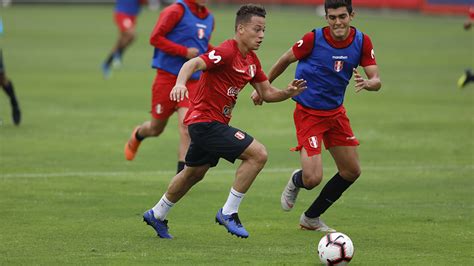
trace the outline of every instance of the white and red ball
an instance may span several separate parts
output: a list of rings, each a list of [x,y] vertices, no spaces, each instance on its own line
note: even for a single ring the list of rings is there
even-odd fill
[[[318,255],[321,262],[326,265],[347,265],[351,260],[354,254],[354,248],[353,244],[351,240],[348,236],[344,234],[339,232],[330,233],[322,237],[318,245]]]

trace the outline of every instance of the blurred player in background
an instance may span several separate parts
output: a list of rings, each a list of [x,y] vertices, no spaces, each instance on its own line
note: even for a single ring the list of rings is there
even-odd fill
[[[9,97],[12,111],[12,118],[13,122],[15,125],[19,125],[21,121],[21,113],[18,101],[16,97],[14,87],[12,82],[6,75],[4,66],[2,53],[2,49],[0,47],[0,85],[2,86],[3,90],[7,95]],[[3,23],[1,17],[0,18],[0,37],[3,33]]]
[[[474,76],[471,69],[467,69],[463,75],[458,79],[458,83],[457,84],[459,88],[463,88],[469,83],[473,81],[474,81]],[[464,29],[466,30],[470,30],[472,26],[472,24],[474,20],[474,6],[471,6],[469,9],[469,17],[464,23]],[[471,60],[472,62],[472,57]]]
[[[166,216],[172,206],[176,203],[188,192],[190,188],[202,179],[210,168],[216,166],[221,157],[233,163],[238,159],[242,161],[235,174],[235,179],[227,200],[223,207],[218,211],[215,218],[216,222],[225,227],[228,232],[239,237],[246,238],[249,234],[241,223],[238,214],[238,208],[245,194],[267,161],[267,153],[265,147],[251,136],[239,129],[229,126],[229,122],[240,91],[249,83],[259,92],[263,100],[270,102],[282,101],[296,95],[306,88],[306,83],[302,80],[293,80],[285,90],[279,90],[271,86],[261,67],[259,60],[253,51],[259,48],[264,38],[266,10],[260,6],[249,4],[241,7],[237,13],[235,25],[235,34],[233,39],[227,40],[211,51],[185,63],[180,71],[175,85],[170,95],[172,100],[180,102],[185,99],[190,91],[186,84],[193,74],[199,71],[204,71],[184,122],[189,126],[189,133],[191,137],[191,143],[186,155],[186,167],[172,179],[165,194],[153,208],[144,213],[144,221],[154,228],[160,238],[172,238],[168,231]]]
[[[308,80],[308,89],[292,99],[296,101],[294,116],[298,145],[294,150],[300,151],[300,160],[302,168],[293,172],[281,196],[281,206],[286,211],[290,211],[293,207],[300,188],[310,190],[319,185],[323,177],[323,169],[321,153],[322,142],[331,154],[337,166],[338,171],[324,187],[312,205],[300,216],[300,226],[304,229],[330,232],[335,230],[325,224],[320,217],[361,174],[357,150],[359,143],[352,131],[343,103],[345,91],[350,79],[354,74],[355,91],[359,92],[363,90],[377,91],[382,87],[371,41],[369,37],[350,25],[354,16],[351,0],[325,0],[326,19],[329,26],[322,28],[317,28],[307,34],[285,53],[281,56],[269,72],[270,83],[284,72],[290,64],[298,61],[295,78]],[[360,64],[369,79],[364,79],[356,70]],[[261,103],[261,99],[257,93],[253,92],[252,97],[256,105]]]
[[[114,17],[115,22],[119,30],[119,36],[117,41],[112,50],[102,65],[103,74],[105,78],[109,78],[111,74],[111,70],[112,66],[119,67],[122,62],[122,58],[126,48],[134,41],[136,34],[135,30],[136,22],[136,18],[141,10],[141,5],[145,4],[149,1],[145,0],[116,0],[115,8]]]
[[[133,160],[141,142],[148,137],[157,137],[163,132],[171,115],[176,112],[178,116],[180,141],[178,152],[178,161],[177,172],[181,171],[184,167],[185,154],[190,142],[189,135],[187,128],[183,123],[183,119],[188,109],[189,103],[187,99],[180,102],[171,101],[169,95],[175,83],[180,69],[186,61],[204,53],[211,47],[209,43],[214,26],[214,17],[206,7],[207,0],[179,0],[162,11],[151,35],[150,42],[155,48],[151,66],[156,69],[156,74],[152,89],[151,120],[145,122],[134,129],[130,138],[125,146],[125,156],[127,160]],[[187,84],[190,94],[194,95],[201,73],[200,71],[193,74]]]

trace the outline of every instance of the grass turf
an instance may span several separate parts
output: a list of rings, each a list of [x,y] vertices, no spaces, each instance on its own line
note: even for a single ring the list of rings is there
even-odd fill
[[[134,126],[149,118],[150,85],[155,74],[149,67],[152,50],[147,42],[158,13],[145,10],[138,19],[138,40],[125,54],[123,68],[115,72],[110,80],[102,80],[100,65],[116,38],[111,6],[20,6],[1,10],[6,32],[1,41],[7,73],[15,84],[23,112],[23,123],[19,128],[12,125],[7,97],[0,99],[0,264],[237,264],[276,264],[301,265],[317,263],[316,245],[323,234],[298,230],[298,217],[319,193],[320,187],[310,192],[302,191],[293,212],[283,213],[279,206],[279,197],[290,172],[298,166],[298,155],[287,151],[295,142],[291,101],[254,107],[249,99],[249,87],[241,94],[231,124],[245,130],[266,145],[270,155],[267,166],[257,179],[240,207],[240,216],[251,237],[243,240],[231,236],[213,222],[215,213],[224,203],[231,185],[235,166],[223,161],[174,208],[169,215],[171,232],[177,238],[172,241],[157,240],[152,230],[141,223],[141,215],[161,197],[175,169],[177,141],[176,117],[172,118],[165,133],[158,139],[146,140],[134,162],[126,162],[122,155],[123,146]],[[472,66],[473,34],[462,30],[463,18],[425,16],[418,14],[361,12],[352,23],[372,38],[384,86],[379,93],[354,93],[352,83],[347,92],[345,104],[355,132],[361,143],[359,150],[363,173],[360,180],[323,216],[327,223],[352,237],[356,251],[352,265],[473,265],[473,213],[473,84],[461,91],[454,87],[464,68]],[[278,57],[305,33],[325,23],[312,9],[282,8],[273,7],[268,10],[266,38],[259,53],[264,69],[268,70]],[[215,45],[232,36],[235,7],[215,6],[216,28],[212,41]],[[325,181],[336,172],[331,158],[324,151]],[[281,88],[291,81],[294,65],[274,83]]]

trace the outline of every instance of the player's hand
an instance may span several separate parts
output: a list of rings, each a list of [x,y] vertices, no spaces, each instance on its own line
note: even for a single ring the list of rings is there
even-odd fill
[[[368,80],[364,79],[358,72],[357,69],[354,68],[353,71],[355,84],[356,90],[355,88],[356,93],[360,92],[361,90],[369,88],[368,87]]]
[[[263,104],[263,100],[259,95],[256,90],[254,90],[251,95],[251,98],[255,106],[256,105],[261,105]]]
[[[191,47],[189,48],[187,48],[187,53],[186,57],[187,59],[191,59],[198,56],[199,54],[199,50],[197,48]]]
[[[184,100],[185,97],[188,98],[188,91],[185,85],[175,85],[170,93],[170,100],[179,102],[183,100]]]
[[[299,94],[304,91],[307,87],[307,83],[306,80],[302,79],[294,79],[288,86],[286,90],[289,93],[290,97],[293,97]]]

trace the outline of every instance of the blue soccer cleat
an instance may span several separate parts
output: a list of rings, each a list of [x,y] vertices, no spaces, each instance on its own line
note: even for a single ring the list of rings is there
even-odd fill
[[[121,54],[117,53],[114,53],[112,63],[112,67],[115,69],[119,69],[122,65],[122,59]]]
[[[225,215],[222,213],[222,209],[221,209],[217,212],[216,216],[215,221],[226,228],[228,232],[232,234],[232,235],[236,235],[237,237],[246,238],[250,235],[249,234],[246,230],[241,223],[237,213],[234,213],[230,215]]]
[[[104,79],[109,79],[111,75],[111,69],[110,65],[106,64],[108,63],[103,63],[101,67],[103,74]]]
[[[168,221],[166,220],[162,221],[157,219],[154,217],[154,213],[152,209],[150,209],[143,214],[143,220],[155,230],[157,234],[160,238],[172,239],[173,238],[168,232],[168,224],[167,226]]]

